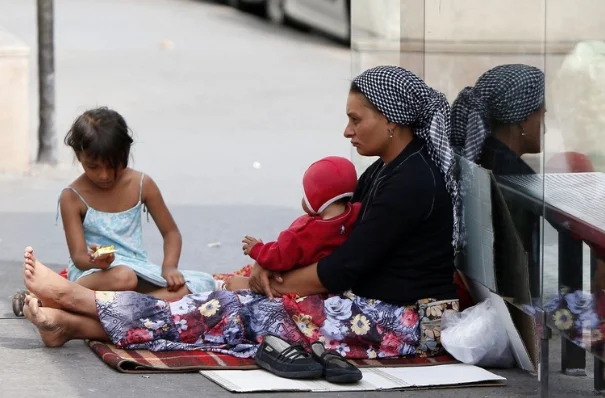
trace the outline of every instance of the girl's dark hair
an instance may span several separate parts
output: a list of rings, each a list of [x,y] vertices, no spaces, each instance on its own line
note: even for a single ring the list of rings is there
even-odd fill
[[[77,155],[84,153],[92,158],[106,162],[111,167],[115,169],[121,166],[127,167],[133,138],[124,118],[117,112],[106,107],[100,107],[85,112],[76,119],[67,134],[64,140],[65,144],[71,147]]]

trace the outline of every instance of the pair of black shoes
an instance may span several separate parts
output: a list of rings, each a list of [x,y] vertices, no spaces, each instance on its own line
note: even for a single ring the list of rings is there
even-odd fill
[[[362,379],[361,371],[335,351],[326,350],[322,342],[314,342],[311,346],[311,354],[307,353],[301,345],[291,345],[279,337],[272,335],[266,335],[256,353],[255,360],[258,366],[278,376],[293,379],[313,379],[323,377],[329,382],[336,383],[353,383]]]

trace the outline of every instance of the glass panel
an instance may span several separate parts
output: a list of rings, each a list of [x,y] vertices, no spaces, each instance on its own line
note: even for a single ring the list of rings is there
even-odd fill
[[[546,66],[547,94],[546,133],[544,137],[545,159],[545,174],[546,224],[544,238],[543,291],[549,324],[578,345],[591,350],[603,358],[603,330],[605,274],[605,181],[605,144],[603,140],[605,129],[605,30],[602,20],[605,3],[586,0],[575,1],[573,6],[563,0],[547,1],[546,16]],[[569,358],[563,360],[563,370],[583,365],[583,354],[578,354],[571,346]]]
[[[463,195],[465,246],[457,264],[472,280],[509,299],[520,308],[531,311],[531,305],[540,300],[541,238],[543,206],[541,121],[544,98],[544,1],[513,0],[504,2],[495,0],[470,0],[462,2],[444,2],[437,0],[426,0],[424,12],[424,80],[431,86],[443,92],[452,104],[452,140],[460,155],[461,179]]]

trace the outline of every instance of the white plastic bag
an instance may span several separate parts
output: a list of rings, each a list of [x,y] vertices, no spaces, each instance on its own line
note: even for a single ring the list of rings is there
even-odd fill
[[[441,326],[441,342],[444,348],[455,358],[464,363],[485,367],[507,368],[514,366],[514,358],[511,351],[507,332],[489,298],[484,301],[459,313],[455,311],[448,310],[442,315]]]

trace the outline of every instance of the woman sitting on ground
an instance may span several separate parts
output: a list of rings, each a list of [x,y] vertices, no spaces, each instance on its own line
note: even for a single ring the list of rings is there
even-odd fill
[[[366,71],[354,79],[347,101],[348,124],[344,134],[361,155],[380,157],[362,176],[352,200],[363,204],[357,224],[344,243],[332,253],[315,264],[283,273],[278,277],[256,265],[249,280],[230,281],[226,286],[231,290],[189,295],[172,303],[135,292],[95,292],[61,278],[36,260],[30,247],[25,252],[25,284],[37,298],[28,297],[24,315],[38,327],[43,341],[47,346],[59,346],[71,339],[93,339],[112,342],[119,347],[134,349],[146,348],[152,350],[203,349],[245,357],[253,356],[263,335],[276,334],[292,344],[301,344],[308,348],[310,342],[319,340],[348,358],[364,358],[410,356],[433,356],[443,352],[439,339],[441,313],[447,309],[459,309],[456,288],[453,282],[455,248],[458,243],[458,187],[453,175],[453,153],[449,146],[449,106],[444,96],[402,67],[381,66]],[[261,294],[281,295],[283,299],[273,300]],[[242,281],[253,290],[239,289]]]

